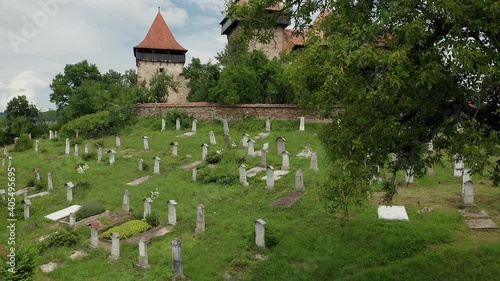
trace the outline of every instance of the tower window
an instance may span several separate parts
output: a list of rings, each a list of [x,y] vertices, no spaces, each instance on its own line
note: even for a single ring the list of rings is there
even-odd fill
[[[162,73],[164,72],[164,68],[159,68],[159,72]]]

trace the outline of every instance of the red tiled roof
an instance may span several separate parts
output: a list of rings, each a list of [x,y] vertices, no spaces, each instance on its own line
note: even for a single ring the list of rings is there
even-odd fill
[[[149,49],[154,49],[171,50],[182,51],[187,52],[187,49],[184,48],[177,42],[168,26],[159,11],[145,38],[140,44],[134,47],[134,49],[140,48]]]

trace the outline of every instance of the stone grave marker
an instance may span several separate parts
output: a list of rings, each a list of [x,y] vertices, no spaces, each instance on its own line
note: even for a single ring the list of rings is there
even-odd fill
[[[200,158],[204,161],[205,161],[208,153],[208,145],[204,143],[204,144],[201,145],[202,149],[202,158]]]
[[[171,243],[172,247],[172,270],[174,275],[178,277],[183,277],[183,264],[182,259],[181,242],[176,238],[174,238]]]
[[[281,170],[290,170],[289,161],[289,154],[290,156],[289,152],[285,151],[281,154],[282,156],[282,165]]]
[[[164,131],[166,126],[166,122],[164,118],[162,118],[162,122],[161,131]]]
[[[79,145],[77,144],[75,144],[74,149],[74,156],[79,156]]]
[[[122,211],[127,213],[130,212],[130,194],[128,190],[125,190],[123,196]]]
[[[68,138],[66,139],[65,154],[68,155],[70,154],[70,139]]]
[[[120,237],[119,233],[112,233],[112,239],[111,254],[110,258],[114,260],[115,260],[119,259],[120,255]]]
[[[138,246],[139,244],[139,262],[137,266],[141,269],[147,269],[150,267],[148,261],[147,243],[144,238],[141,238],[139,241]]]
[[[144,160],[143,159],[139,159],[138,164],[138,169],[139,171],[143,171],[143,164]]]
[[[181,124],[180,120],[181,122],[180,118],[177,118],[176,121],[176,131],[180,131],[181,127]]]
[[[143,140],[144,150],[149,150],[149,143],[148,138],[147,136],[143,136]]]
[[[205,215],[204,206],[203,204],[199,204],[197,207],[196,225],[195,232],[197,233],[201,233],[205,231]]]
[[[210,131],[209,134],[210,144],[212,145],[216,145],[216,139],[213,131]]]
[[[116,152],[115,150],[108,150],[109,158],[109,163],[110,165],[114,165],[115,162]]]
[[[177,221],[176,214],[176,208],[177,202],[174,200],[169,200],[168,204],[169,208],[168,219],[168,224],[172,225],[176,225],[176,219]]]
[[[247,180],[246,169],[246,168],[245,164],[241,164],[239,168],[239,179],[240,183],[244,186],[248,186],[249,184]]]
[[[154,173],[156,174],[160,174],[160,159],[159,157],[155,157],[153,158],[154,162]]]
[[[224,134],[229,134],[229,130],[228,121],[227,119],[223,119],[222,122],[223,122],[223,126]]]
[[[94,222],[90,224],[91,230],[90,248],[95,248],[99,247],[98,238],[99,238],[98,229],[100,228],[101,224],[99,221],[94,221]]]
[[[473,184],[471,180],[469,180],[463,183],[463,206],[466,207],[470,207],[474,206],[474,197]]]
[[[251,139],[246,143],[248,144],[247,155],[249,157],[254,157],[255,155],[255,149],[254,151],[255,145],[255,141],[252,139]]]
[[[8,158],[9,162],[8,160],[8,166],[9,168],[12,167],[13,158],[14,157],[10,156]]]
[[[36,140],[35,143],[35,152],[38,152],[39,148],[39,140]]]
[[[313,152],[314,153],[311,153],[310,169],[311,169],[315,171],[319,171],[318,163],[317,154]]]
[[[74,184],[72,182],[68,182],[66,183],[67,191],[67,201],[70,201],[70,203],[73,199],[73,190]]]
[[[268,166],[267,169],[266,186],[267,189],[274,189],[274,167],[272,166]]]
[[[232,146],[231,147],[231,142],[230,135],[226,133],[223,134],[224,142],[224,148],[231,148]]]
[[[193,167],[192,172],[192,181],[195,182],[196,182],[197,178],[197,168],[195,167]]]
[[[278,137],[276,140],[277,146],[277,154],[280,155],[286,150],[285,147],[286,140],[282,137]]]
[[[260,167],[267,167],[267,150],[263,149],[261,151],[261,156]]]
[[[265,131],[271,131],[271,122],[269,118],[267,120],[266,118],[265,127]]]
[[[58,131],[54,131],[54,138],[58,138]]]
[[[18,138],[20,137],[15,137],[14,140],[15,145],[18,141],[20,139]]]
[[[414,173],[413,166],[411,166],[406,170],[405,177],[405,182],[407,185],[415,183],[414,182]]]
[[[85,144],[84,148],[84,152],[85,154],[89,154],[89,148],[88,144]]]
[[[119,134],[117,134],[115,138],[115,147],[121,147],[121,138]]]
[[[304,189],[303,177],[303,173],[301,169],[299,169],[296,171],[295,180],[295,189],[298,191],[303,191]]]
[[[427,148],[427,150],[430,155],[434,150],[433,147],[433,142],[432,140],[428,143]]]
[[[262,149],[268,151],[269,149],[269,143],[264,143]]]
[[[249,135],[245,133],[245,134],[242,135],[242,143],[243,147],[248,147]]]
[[[435,176],[435,172],[434,165],[431,164],[427,169],[427,175],[430,176]]]
[[[300,117],[299,131],[305,131],[305,117]]]
[[[25,199],[24,202],[24,219],[28,219],[30,216],[30,211],[31,201],[29,199]]]
[[[102,160],[103,154],[103,149],[104,148],[100,147],[98,149],[98,157],[97,161],[99,164]]]
[[[378,217],[379,219],[392,220],[403,220],[408,221],[409,219],[404,206],[379,206],[378,209]]]
[[[6,156],[2,154],[1,156],[2,160],[2,167],[6,166],[5,165],[5,162]]]
[[[3,155],[8,156],[8,145],[5,144],[4,147],[4,151]]]
[[[176,142],[171,142],[170,144],[172,147],[172,155],[173,157],[177,157],[178,155],[178,143]]]
[[[49,140],[52,140],[54,137],[53,131],[51,130],[49,130]]]
[[[148,198],[144,199],[144,210],[143,219],[146,219],[146,216],[150,214],[151,214],[152,210],[152,204],[153,200],[151,198]]]
[[[76,227],[76,214],[75,212],[71,212],[69,216],[69,224],[71,228],[75,229]]]
[[[465,169],[464,167],[463,171],[462,180],[462,196],[464,193],[465,188],[465,183],[468,181],[472,181],[472,177],[470,171],[470,169]]]
[[[197,119],[193,119],[192,124],[192,130],[190,130],[194,133],[198,132],[197,131],[197,121],[198,123]]]
[[[5,201],[6,199],[6,193],[5,189],[0,189],[0,196],[2,197],[2,201]]]
[[[35,173],[35,177],[37,182],[40,182],[41,181],[40,172],[40,168],[34,168],[33,170]]]
[[[266,222],[264,220],[260,219],[259,219],[255,221],[255,242],[256,246],[263,248],[265,248],[265,226]]]

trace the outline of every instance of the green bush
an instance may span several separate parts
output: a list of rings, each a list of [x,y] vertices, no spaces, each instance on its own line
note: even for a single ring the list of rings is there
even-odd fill
[[[83,182],[77,182],[75,185],[76,188],[81,189],[90,189],[91,185],[90,183],[86,181],[81,181]]]
[[[213,152],[209,152],[206,157],[206,159],[207,163],[211,164],[215,164],[220,162],[222,160],[223,156],[223,154],[221,153]]]
[[[103,233],[103,237],[106,238],[111,239],[112,234],[115,233],[119,233],[121,239],[126,239],[133,236],[146,231],[152,227],[146,222],[141,220],[132,220],[130,221],[125,223],[119,226],[115,227],[114,227]]]
[[[158,216],[154,213],[149,213],[151,214],[146,215],[145,220],[150,226],[155,227],[159,225],[160,224]]]
[[[89,160],[93,160],[97,159],[97,154],[94,152],[90,152],[85,154],[84,154],[80,157],[82,157],[82,160],[89,161]]]
[[[80,137],[76,138],[76,137],[74,138],[70,138],[71,142],[71,145],[74,146],[76,144],[80,145],[78,146],[82,145],[83,141],[84,140]]]
[[[79,220],[93,216],[101,213],[105,211],[106,210],[102,203],[97,201],[93,201],[83,204],[82,206],[76,213],[76,219]]]
[[[180,118],[181,124],[181,129],[184,129],[191,128],[193,119],[194,119],[192,115],[188,115],[184,112],[178,109],[174,109],[166,113],[165,117],[166,123],[172,125],[173,128],[175,128],[176,120],[178,118]]]
[[[50,235],[47,239],[43,241],[42,245],[42,249],[45,249],[57,247],[64,247],[64,246],[68,247],[76,245],[78,243],[79,239],[78,235],[71,227],[67,226],[56,232]]]
[[[33,245],[23,245],[19,247],[16,246],[15,259],[15,273],[10,272],[9,269],[10,267],[8,257],[0,253],[0,272],[1,280],[14,281],[21,281],[32,280],[32,276],[36,269],[40,258],[40,253],[37,247]]]
[[[96,149],[97,148],[102,147],[104,147],[104,140],[100,139],[102,140],[97,140],[95,144]]]
[[[128,114],[125,107],[121,109],[113,109],[110,111],[103,111],[96,113],[82,116],[69,122],[62,127],[61,131],[64,135],[69,136],[74,135],[75,130],[79,130],[79,136],[87,138],[96,138],[117,133],[119,129],[126,125],[131,118],[130,112]]]
[[[496,164],[492,172],[489,173],[491,174],[490,179],[492,180],[493,184],[493,186],[499,186],[500,184],[500,160],[498,160],[497,159]]]
[[[45,148],[41,148],[40,151],[42,153],[47,153],[47,149]]]
[[[198,175],[200,182],[207,184],[208,183],[214,183],[225,186],[234,184],[239,181],[239,176],[237,167],[234,167],[230,165],[219,165],[213,169],[209,168],[201,170]]]
[[[33,141],[29,138],[28,134],[21,134],[19,137],[18,141],[16,142],[14,147],[15,149],[15,151],[20,152],[32,149],[33,147]]]

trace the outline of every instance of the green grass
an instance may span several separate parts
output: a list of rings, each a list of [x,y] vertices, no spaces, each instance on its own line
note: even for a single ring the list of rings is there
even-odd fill
[[[281,166],[281,159],[276,153],[275,139],[279,136],[286,138],[292,172],[275,183],[275,191],[265,190],[264,172],[249,180],[250,186],[205,184],[191,182],[191,171],[184,171],[179,167],[201,158],[201,143],[209,143],[208,131],[214,130],[218,145],[210,146],[209,151],[220,150],[224,147],[222,122],[198,123],[198,133],[191,137],[176,137],[190,129],[176,132],[170,123],[165,131],[143,129],[142,125],[159,120],[144,120],[136,126],[123,131],[121,135],[122,148],[117,149],[116,164],[109,167],[107,154],[99,164],[93,159],[86,161],[72,155],[60,158],[55,158],[64,154],[64,137],[56,142],[42,139],[39,146],[47,152],[12,152],[18,189],[35,176],[32,168],[39,167],[45,184],[47,172],[51,172],[54,182],[54,191],[50,195],[32,199],[32,218],[17,221],[17,243],[35,243],[39,237],[55,232],[60,227],[43,218],[48,214],[71,205],[94,201],[102,202],[110,212],[121,212],[123,191],[129,189],[132,212],[143,212],[143,200],[158,188],[160,195],[153,201],[152,210],[159,218],[161,225],[165,226],[168,219],[168,199],[177,200],[177,223],[166,236],[149,240],[148,249],[151,268],[147,274],[139,271],[133,266],[138,260],[137,244],[122,243],[121,258],[117,261],[110,261],[108,248],[89,249],[90,231],[86,225],[77,227],[79,242],[75,247],[59,247],[45,250],[39,264],[55,261],[63,265],[48,275],[37,270],[33,280],[171,280],[171,239],[180,238],[184,260],[184,272],[188,280],[224,280],[223,275],[232,276],[233,280],[496,280],[500,274],[500,231],[472,231],[467,228],[461,215],[457,210],[460,204],[460,178],[454,178],[450,162],[436,168],[436,176],[415,179],[415,186],[400,189],[393,203],[406,205],[410,222],[386,222],[377,219],[377,199],[352,209],[346,227],[339,226],[339,215],[326,211],[320,184],[327,175],[327,165],[323,150],[316,134],[321,124],[307,124],[305,132],[298,132],[298,122],[274,121],[272,134],[266,139],[256,140],[256,152],[267,142],[271,143],[267,157],[268,165]],[[486,177],[474,176],[477,209],[487,211],[496,223],[500,224],[497,212],[500,195],[500,188],[494,188]],[[241,146],[241,134],[248,133],[252,137],[263,131],[264,121],[245,120],[229,123],[231,137],[240,147],[224,152],[231,158],[246,157],[246,149]],[[248,234],[254,231],[253,221],[260,218],[264,219],[279,239],[279,243],[271,249],[257,249],[250,244]],[[304,172],[305,195],[290,208],[281,209],[271,206],[272,202],[294,187],[294,171],[300,167]],[[294,156],[307,146],[318,153],[320,172],[309,171],[309,159],[300,159]],[[205,204],[206,233],[194,234],[197,204]],[[75,188],[73,203],[66,202],[65,182],[89,182],[89,187],[84,189]],[[127,182],[146,175],[152,176],[148,182],[135,187],[127,186]],[[68,256],[77,249],[82,249],[89,255],[72,261]],[[161,157],[160,175],[152,174],[154,156]],[[171,141],[179,142],[179,157],[171,158]],[[137,171],[137,161],[142,158],[151,168],[146,171]],[[114,148],[115,137],[103,138],[105,150]],[[7,187],[6,168],[0,170],[0,186]],[[8,232],[1,226],[0,245],[6,246]],[[237,173],[239,164],[227,161],[222,166]],[[247,158],[246,167],[253,167],[260,164],[260,158]],[[84,161],[90,168],[80,175],[75,168]],[[416,212],[424,207],[434,207],[434,212],[420,215]],[[150,151],[144,151],[142,137],[149,136]],[[92,152],[98,152],[93,144],[98,140],[82,140],[82,146],[88,142]],[[1,211],[0,221],[6,222],[6,213]],[[199,170],[213,169],[203,164]],[[266,257],[262,262],[255,255],[262,255]]]

